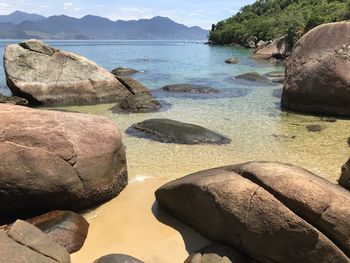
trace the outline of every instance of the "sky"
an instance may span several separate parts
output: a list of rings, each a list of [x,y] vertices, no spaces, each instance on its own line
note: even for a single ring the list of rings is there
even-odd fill
[[[243,6],[255,2],[255,0],[244,0],[240,1],[234,0],[153,0],[149,1],[143,0],[87,0],[11,0],[0,0],[0,14],[5,15],[13,12],[17,10],[23,11],[29,13],[34,13],[46,16],[59,15],[63,14],[79,18],[89,14],[106,17],[112,20],[131,20],[145,18],[151,18],[155,16],[166,16],[177,22],[190,26],[198,26],[209,29],[212,24],[229,17],[236,13]]]

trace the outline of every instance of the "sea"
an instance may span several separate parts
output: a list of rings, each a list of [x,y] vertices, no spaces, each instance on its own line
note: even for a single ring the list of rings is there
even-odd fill
[[[301,166],[333,182],[337,182],[340,175],[341,167],[349,158],[349,148],[347,141],[350,134],[350,121],[343,119],[333,119],[331,123],[327,118],[285,111],[280,106],[280,96],[283,84],[266,84],[236,79],[237,75],[252,72],[263,74],[274,71],[283,71],[285,65],[267,62],[261,62],[251,59],[252,50],[234,46],[211,46],[195,41],[50,41],[45,42],[56,48],[77,53],[98,63],[109,71],[117,67],[130,67],[140,71],[132,76],[149,88],[155,97],[169,105],[162,112],[142,114],[114,114],[110,109],[114,104],[55,107],[60,109],[100,115],[112,120],[122,133],[127,155],[129,178],[129,186],[119,197],[102,207],[86,214],[92,229],[87,245],[77,256],[73,256],[74,262],[88,262],[105,253],[112,252],[132,253],[147,262],[180,262],[186,253],[190,252],[182,234],[155,220],[153,191],[163,183],[199,171],[220,166],[251,161],[276,161]],[[129,136],[125,132],[130,125],[152,118],[166,118],[203,126],[229,137],[233,141],[226,145],[189,145],[167,144]],[[220,93],[207,95],[179,95],[169,94],[161,91],[162,86],[171,84],[193,84],[207,86],[219,89]],[[0,68],[0,93],[11,94],[6,85],[4,72]],[[307,125],[321,125],[324,129],[320,132],[312,132],[307,129]],[[7,44],[20,42],[15,40],[1,40],[0,45],[0,53]],[[238,57],[239,64],[227,64],[223,61],[230,57]],[[136,242],[131,236],[130,231],[135,235],[140,235]],[[147,232],[147,228],[152,230],[154,234]]]

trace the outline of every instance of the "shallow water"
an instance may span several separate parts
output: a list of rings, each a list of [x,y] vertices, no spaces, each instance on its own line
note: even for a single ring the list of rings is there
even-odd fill
[[[91,225],[89,236],[83,250],[73,256],[73,262],[89,262],[106,253],[127,253],[149,262],[180,262],[184,260],[189,250],[185,248],[186,243],[178,232],[155,220],[152,210],[154,199],[153,192],[162,183],[203,169],[255,160],[265,160],[285,162],[304,167],[334,182],[339,178],[341,165],[347,161],[349,154],[347,139],[350,135],[350,121],[340,119],[335,122],[324,122],[318,117],[284,112],[279,109],[279,99],[272,95],[273,91],[282,87],[277,85],[265,85],[244,81],[237,81],[233,77],[243,73],[255,71],[260,73],[281,70],[281,66],[258,63],[248,58],[250,51],[241,48],[229,47],[212,47],[193,42],[105,41],[54,41],[50,43],[61,49],[76,52],[93,60],[110,70],[118,66],[130,67],[143,71],[133,76],[154,91],[154,95],[172,105],[170,109],[158,113],[121,115],[114,114],[109,110],[114,104],[87,106],[55,107],[61,109],[101,115],[113,120],[123,133],[123,141],[126,146],[130,184],[121,196],[86,215]],[[126,135],[125,130],[133,124],[150,118],[168,118],[204,126],[231,138],[233,143],[226,145],[197,145],[193,146],[159,143]],[[219,89],[224,96],[210,95],[204,97],[169,96],[156,90],[163,86],[177,83],[190,83],[210,86]],[[319,124],[327,127],[321,132],[309,132],[305,127],[310,124]],[[223,60],[233,55],[240,59],[240,65],[226,65]],[[194,244],[203,245],[203,239],[192,233],[189,239],[195,240]],[[0,73],[1,92],[7,93],[4,81],[4,75]],[[142,184],[137,180],[150,178]],[[1,41],[3,46],[9,42]]]

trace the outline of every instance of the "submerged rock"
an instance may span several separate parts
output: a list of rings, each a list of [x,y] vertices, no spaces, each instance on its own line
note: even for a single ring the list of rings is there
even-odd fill
[[[247,73],[240,75],[239,75],[234,78],[239,79],[251,81],[263,83],[270,84],[273,82],[268,78],[263,76],[255,72],[249,72],[251,73]]]
[[[134,69],[121,67],[119,67],[115,69],[110,72],[117,77],[128,76],[139,72],[139,71]]]
[[[286,81],[284,87],[282,99],[282,106],[288,109],[311,113],[350,117],[350,56],[350,22],[338,22],[319,26],[311,30],[307,33],[298,41],[286,66]]]
[[[139,82],[129,77],[117,77],[117,78],[130,92],[130,93],[134,95],[139,94],[144,94],[151,95],[151,93],[149,89]]]
[[[350,262],[350,223],[348,219],[350,215],[350,209],[348,205],[343,205],[350,203],[350,193],[341,187],[315,175],[304,169],[285,164],[266,162],[252,162],[213,169],[192,174],[164,185],[156,191],[156,198],[162,207],[213,241],[220,242],[237,249],[250,256],[257,261],[263,263],[277,262],[281,263],[300,262],[306,263],[323,262]]]
[[[37,110],[24,107],[5,104],[0,105],[0,153],[4,165],[0,166],[0,215],[15,216],[22,214],[30,214],[60,209],[74,210],[92,207],[116,196],[127,185],[127,172],[125,155],[120,132],[113,123],[105,118],[91,115],[52,111]]]
[[[326,129],[326,127],[321,125],[313,124],[309,125],[306,126],[306,127],[308,131],[313,132],[320,132],[325,129]]]
[[[285,72],[283,71],[273,71],[269,72],[263,75],[270,78],[284,78],[285,76]]]
[[[70,263],[70,256],[66,249],[51,240],[52,239],[32,225],[18,219],[6,233],[4,231],[0,231],[0,262],[9,263]]]
[[[4,65],[7,84],[15,96],[21,97],[26,99],[32,104],[43,104],[47,105],[62,104],[92,104],[114,102],[130,93],[111,73],[84,57],[68,52],[61,51],[48,46],[37,40],[29,40],[23,43],[10,45],[5,48],[4,57]]]
[[[136,95],[130,95],[125,98],[120,104],[118,104],[111,108],[112,112],[115,113],[146,113],[155,112],[159,111],[162,107],[162,104],[151,96],[146,94],[138,94]]]
[[[280,99],[282,95],[282,89],[274,89],[272,92],[272,96],[276,98]]]
[[[165,91],[171,92],[188,93],[197,93],[208,94],[216,93],[220,92],[216,89],[209,87],[197,85],[187,84],[175,84],[173,85],[168,85],[163,87],[162,89]]]
[[[121,254],[110,254],[112,255],[107,255],[100,258],[94,261],[93,263],[143,263],[143,262],[133,257],[127,255]]]
[[[130,135],[137,137],[149,139],[165,143],[192,144],[228,144],[231,140],[219,134],[200,126],[181,122],[173,120],[167,119],[150,119],[137,124],[132,125],[126,132]]]
[[[25,106],[28,105],[28,101],[26,99],[14,96],[7,96],[0,94],[0,103],[6,103],[10,104],[19,105]]]
[[[79,251],[82,247],[88,234],[89,224],[82,216],[73,212],[67,211],[60,211],[56,210],[27,220],[25,220],[35,226],[45,233],[52,240],[63,247],[66,248],[69,253],[73,253]]]
[[[226,58],[225,63],[230,64],[238,64],[240,62],[238,58],[234,57],[232,57],[227,59]]]

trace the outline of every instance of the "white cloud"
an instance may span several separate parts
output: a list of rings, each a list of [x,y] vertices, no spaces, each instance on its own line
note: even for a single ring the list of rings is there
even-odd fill
[[[69,2],[65,2],[64,5],[64,10],[66,10],[70,9],[73,5],[73,3]]]

